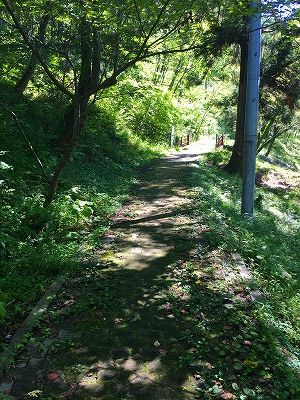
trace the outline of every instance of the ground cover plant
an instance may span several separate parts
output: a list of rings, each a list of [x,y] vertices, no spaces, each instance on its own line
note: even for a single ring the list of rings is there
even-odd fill
[[[26,397],[55,398],[54,387],[59,386],[59,396],[92,399],[89,384],[100,382],[98,389],[110,398],[166,400],[215,399],[298,400],[299,394],[299,200],[300,195],[299,108],[299,4],[292,1],[264,1],[254,10],[247,1],[112,0],[87,2],[50,0],[21,1],[1,0],[0,7],[0,350],[9,350],[14,359],[5,372],[7,380],[0,388],[5,394],[14,393],[22,400]],[[262,49],[255,208],[255,217],[247,220],[240,215],[241,177],[243,158],[249,28],[249,23],[254,11],[262,14]],[[36,319],[33,331],[14,349],[8,346],[12,335],[51,285],[64,276],[67,282],[52,300],[45,317]],[[216,141],[225,141],[224,148],[212,150]],[[92,367],[98,357],[101,362]]]
[[[196,163],[185,164],[176,153],[173,158],[158,161],[143,172],[143,184],[133,191],[134,196],[114,219],[114,225],[106,235],[110,239],[103,252],[98,254],[98,262],[73,271],[63,289],[53,300],[47,312],[37,322],[16,355],[17,366],[12,377],[14,384],[12,393],[18,396],[29,391],[44,399],[65,398],[92,399],[95,395],[110,398],[192,399],[289,400],[299,397],[299,341],[297,256],[290,250],[298,245],[298,228],[290,219],[288,230],[290,240],[285,237],[278,239],[278,231],[285,230],[282,226],[279,212],[278,191],[273,194],[267,186],[259,189],[266,200],[259,207],[260,221],[241,220],[237,197],[241,180],[211,164],[217,159],[215,151]],[[293,194],[289,210],[286,206],[283,211],[286,216],[297,211],[298,203],[293,202],[300,192]],[[225,162],[230,156],[230,152],[222,150],[217,157]],[[37,378],[27,381],[27,372],[38,370]],[[148,214],[153,205],[159,206],[159,213]],[[172,202],[166,202],[163,194],[172,193]],[[275,234],[274,246],[269,241],[269,236]],[[161,179],[168,184],[160,186]]]
[[[275,363],[285,377],[290,376],[290,370],[299,377],[299,335],[300,331],[299,316],[299,254],[295,249],[299,248],[299,170],[292,167],[286,167],[291,160],[290,156],[285,156],[285,166],[283,160],[276,168],[265,160],[258,162],[258,171],[262,169],[265,180],[259,184],[256,194],[256,219],[248,221],[241,219],[239,215],[239,202],[240,180],[238,176],[234,178],[220,168],[229,158],[229,151],[222,150],[208,154],[201,166],[198,173],[194,173],[193,180],[197,193],[199,218],[207,228],[204,239],[210,249],[216,249],[226,253],[236,252],[242,255],[251,271],[253,278],[253,283],[259,291],[260,301],[254,312],[255,319],[271,344],[270,357],[274,354],[278,357]],[[288,377],[286,384],[281,383],[278,387],[278,392],[274,398],[290,398],[285,392],[284,387],[294,387],[297,393],[299,392],[298,378],[294,378],[290,382]],[[293,148],[292,140],[284,145]],[[276,149],[273,154],[276,160]],[[285,144],[280,143],[279,149]]]
[[[91,112],[81,143],[63,177],[62,188],[55,203],[46,210],[43,206],[43,195],[45,179],[40,177],[40,171],[14,120],[10,118],[5,109],[1,108],[2,124],[1,181],[1,280],[0,284],[1,296],[1,338],[9,337],[29,312],[34,304],[57,275],[65,273],[75,268],[85,259],[93,259],[93,246],[101,241],[101,236],[109,227],[111,217],[127,199],[131,188],[138,180],[138,167],[161,154],[164,148],[144,142],[129,131],[116,126],[116,118],[112,109],[104,106],[100,109],[97,104]],[[14,109],[22,123],[22,130],[39,155],[47,172],[53,163],[52,148],[53,136],[59,111],[55,107],[51,107],[51,99],[32,100],[26,97],[18,101]],[[13,94],[6,86],[2,92],[7,104],[16,100]],[[45,101],[49,101],[49,113],[41,123],[39,117],[45,105]]]

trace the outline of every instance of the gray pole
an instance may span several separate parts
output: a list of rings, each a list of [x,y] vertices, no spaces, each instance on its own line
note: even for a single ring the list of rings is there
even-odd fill
[[[242,196],[242,206],[241,211],[242,215],[249,217],[253,217],[255,183],[256,161],[257,131],[258,121],[259,93],[260,68],[261,50],[261,13],[257,12],[250,18],[250,27],[248,49],[247,74],[246,99],[245,114],[244,148],[243,157],[243,173]],[[254,2],[251,6],[255,9],[259,4]]]
[[[173,147],[174,146],[175,132],[175,128],[173,124],[171,128],[170,143],[170,147]]]

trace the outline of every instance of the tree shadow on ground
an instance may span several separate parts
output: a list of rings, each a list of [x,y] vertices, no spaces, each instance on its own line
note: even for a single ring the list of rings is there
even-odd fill
[[[139,247],[139,268],[120,264],[114,259],[83,269],[69,281],[64,290],[53,303],[45,320],[38,325],[34,333],[35,340],[21,356],[20,361],[28,364],[17,367],[14,375],[18,377],[11,393],[18,399],[26,399],[26,393],[41,389],[43,398],[68,399],[179,400],[194,399],[198,394],[204,399],[213,399],[225,395],[245,399],[280,400],[295,399],[298,393],[288,385],[297,377],[276,348],[275,339],[266,328],[256,317],[256,304],[250,301],[249,292],[238,280],[230,285],[219,274],[235,267],[226,259],[218,261],[216,256],[207,257],[216,244],[202,238],[200,223],[191,216],[187,207],[181,204],[169,210],[167,203],[160,213],[144,216],[135,215],[124,222],[124,211],[115,221],[115,230],[122,232],[122,237],[117,236],[111,247],[112,252]],[[179,191],[198,184],[187,179],[191,171],[179,157],[175,166],[170,174],[164,171],[167,161],[162,162],[154,174],[152,170],[147,171],[149,184],[157,179],[165,183],[159,194],[154,188],[139,190],[136,196],[139,205],[148,202],[148,211],[156,210],[157,195],[169,199],[171,194],[179,198],[185,194]],[[141,239],[131,239],[137,228]],[[161,253],[154,252],[152,257],[149,249],[161,249]],[[204,189],[208,191],[212,188],[207,183]],[[180,182],[174,187],[175,176]],[[208,176],[201,176],[208,182]]]
[[[263,394],[262,399],[292,399],[292,393],[285,387],[282,372],[282,357],[274,353],[274,344],[252,313],[254,307],[248,302],[233,302],[233,297],[242,292],[239,286],[234,293],[213,286],[216,280],[210,267],[194,260],[192,264],[184,261],[178,262],[178,254],[172,252],[143,270],[116,270],[100,271],[95,268],[87,270],[83,276],[74,280],[54,305],[54,319],[50,318],[45,324],[54,334],[45,340],[38,329],[38,342],[45,346],[47,351],[44,367],[39,365],[36,375],[28,368],[26,374],[31,380],[16,387],[13,393],[21,399],[30,390],[42,390],[44,394],[54,395],[59,398],[94,399],[145,399],[162,400],[195,398],[195,388],[206,399],[217,398],[224,391],[232,394],[232,385],[237,384],[242,394],[245,387],[248,393],[257,393],[258,388]],[[38,354],[34,354],[36,359],[40,359]]]

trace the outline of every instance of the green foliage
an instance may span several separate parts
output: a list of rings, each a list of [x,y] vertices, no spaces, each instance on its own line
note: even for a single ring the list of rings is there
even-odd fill
[[[24,95],[15,92],[15,85],[30,64],[32,53],[13,24],[11,17],[3,5],[1,6],[0,91],[1,102],[17,116],[21,129],[6,109],[0,106],[0,202],[0,257],[0,315],[2,336],[14,329],[56,275],[76,267],[82,260],[92,258],[102,243],[101,236],[110,227],[110,219],[129,195],[129,189],[137,180],[137,167],[162,153],[163,147],[169,144],[171,126],[175,127],[177,139],[191,132],[195,138],[204,133],[233,135],[238,81],[237,45],[246,28],[243,17],[249,14],[248,1],[222,1],[217,8],[215,2],[133,0],[104,2],[98,1],[84,3],[69,1],[67,7],[61,0],[32,2],[11,1],[21,24],[33,43],[43,43],[40,54],[50,69],[50,73],[38,63],[35,67]],[[218,244],[226,237],[224,246],[233,249],[243,248],[243,255],[262,266],[261,280],[270,273],[274,275],[274,287],[286,295],[275,272],[275,262],[283,269],[287,259],[292,265],[295,261],[289,253],[298,243],[294,237],[289,244],[286,235],[282,253],[278,252],[276,213],[298,213],[296,202],[298,194],[293,192],[278,200],[277,212],[266,214],[264,204],[260,212],[262,222],[251,226],[238,220],[236,208],[231,203],[237,203],[238,187],[235,179],[229,185],[224,176],[218,180],[219,187],[211,183],[211,174],[206,175],[207,214],[217,234],[210,234],[210,241]],[[294,23],[289,28],[267,39],[263,65],[262,134],[266,139],[289,124],[290,131],[297,130],[299,116],[295,111],[298,105],[299,48],[292,43],[299,33]],[[49,182],[42,175],[31,146],[42,161],[47,176],[51,177],[62,153],[59,142],[65,127],[72,97],[78,88],[95,95],[89,102],[76,148],[62,176],[55,201],[46,209],[42,206]],[[296,317],[297,297],[294,292],[285,302],[275,296],[274,303],[283,314],[285,304]],[[44,40],[38,40],[41,17],[49,12],[50,21]],[[211,164],[223,164],[228,156],[225,150],[208,155]],[[166,54],[170,51],[185,49],[193,43],[199,43],[199,53]],[[281,158],[291,147],[281,141],[274,148]],[[260,253],[259,235],[263,236],[264,246],[272,248],[273,255]],[[223,199],[221,210],[217,202],[208,203],[211,198]],[[292,165],[296,168],[300,161],[295,157]],[[273,233],[268,240],[270,226]]]
[[[173,117],[175,114],[176,110],[169,96],[159,91],[153,91],[153,93],[149,94],[138,102],[132,116],[132,121],[133,129],[143,138],[155,143],[167,143],[170,135]]]
[[[266,298],[259,313],[262,323],[273,327],[282,340],[287,339],[293,345],[300,345],[300,330],[299,319],[295,318],[299,310],[299,287],[300,278],[298,269],[299,261],[299,256],[295,249],[299,248],[299,225],[296,221],[300,211],[299,206],[299,189],[286,191],[263,188],[259,188],[259,193],[262,199],[261,207],[256,210],[256,218],[250,222],[240,218],[240,187],[239,178],[231,176],[216,168],[208,168],[203,164],[200,175],[194,174],[193,181],[199,193],[199,212],[202,216],[203,223],[210,227],[204,238],[209,246],[222,248],[226,252],[240,252],[251,268],[257,284],[263,291]],[[208,161],[213,158],[208,154]]]
[[[5,303],[4,302],[0,302],[0,320],[4,318],[6,313],[5,307]]]
[[[273,382],[277,382],[272,392],[272,398],[281,399],[297,398],[300,392],[299,381],[295,378],[299,373],[299,356],[300,334],[299,308],[300,300],[299,296],[300,282],[298,249],[300,245],[299,218],[300,210],[300,188],[278,189],[266,186],[257,188],[257,197],[261,200],[255,211],[255,219],[250,221],[240,217],[240,204],[241,188],[240,179],[212,166],[212,161],[221,164],[226,156],[226,149],[207,155],[201,164],[201,168],[193,171],[190,182],[197,194],[197,214],[203,226],[208,227],[201,235],[201,248],[226,254],[238,253],[242,256],[251,272],[252,281],[247,283],[247,290],[259,289],[262,296],[259,300],[252,303],[253,321],[248,321],[245,312],[249,312],[250,304],[243,310],[235,313],[235,323],[244,323],[261,330],[261,335],[253,340],[251,362],[265,359],[265,364],[261,364],[262,369],[268,364],[277,366],[272,374]],[[291,183],[295,174],[293,170],[259,161],[258,168],[265,168],[271,173],[277,172]],[[252,373],[244,372],[244,383],[251,379]],[[256,388],[253,393],[254,398],[269,398],[267,393],[255,396]],[[253,352],[255,345],[257,354],[263,350],[263,354],[257,359]],[[259,365],[254,362],[252,368],[249,362],[249,371]],[[294,156],[291,155],[284,160],[289,163]],[[216,285],[220,285],[220,278],[217,274]],[[243,366],[237,363],[236,368],[240,371]],[[267,338],[268,345],[265,340],[258,344],[263,337]],[[221,288],[217,290],[214,287],[214,293],[220,293]],[[201,272],[206,267],[201,265]],[[276,147],[273,152],[276,158]],[[251,337],[250,331],[247,336]],[[226,320],[225,325],[230,321]]]
[[[33,156],[11,117],[1,108],[0,132],[3,151],[0,155],[0,198],[1,202],[0,215],[1,222],[0,233],[1,274],[0,287],[1,292],[0,305],[1,331],[4,336],[22,320],[56,275],[77,267],[83,258],[94,258],[94,246],[102,246],[102,234],[109,228],[111,217],[128,197],[129,188],[137,180],[137,168],[143,163],[158,155],[162,149],[146,143],[133,133],[116,111],[118,107],[114,101],[101,102],[101,108],[97,103],[90,107],[89,116],[79,144],[65,173],[55,202],[45,210],[43,203],[46,183],[37,166]],[[51,172],[57,156],[56,142],[60,123],[60,110],[55,108],[50,94],[33,100],[27,97],[18,99],[14,109],[25,132],[42,161],[47,172]],[[15,100],[14,93],[5,87],[5,99],[7,106],[12,108]],[[44,109],[50,110],[40,120]]]
[[[0,400],[9,400],[12,398],[7,395],[1,392],[0,393]]]
[[[223,149],[217,149],[214,151],[206,154],[206,158],[207,160],[211,165],[218,166],[226,164],[228,161],[229,156],[228,155],[228,151]]]
[[[279,138],[275,143],[273,149],[270,156],[276,159],[285,163],[289,166],[296,171],[300,171],[300,155],[299,151],[300,145],[300,136],[297,132],[297,127],[295,126],[293,130],[289,134]]]

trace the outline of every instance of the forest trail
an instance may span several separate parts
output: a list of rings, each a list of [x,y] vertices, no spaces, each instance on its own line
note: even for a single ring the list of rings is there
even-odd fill
[[[185,330],[192,329],[187,319],[183,326],[177,313],[187,313],[186,302],[190,299],[175,276],[188,272],[184,265],[192,258],[199,241],[198,233],[199,227],[193,213],[192,189],[189,185],[189,175],[194,168],[199,168],[197,161],[201,154],[210,150],[214,143],[203,141],[192,145],[187,149],[166,158],[156,161],[143,172],[143,183],[136,188],[131,199],[115,217],[111,230],[105,237],[105,247],[98,251],[98,263],[85,268],[69,280],[50,308],[47,317],[39,322],[28,345],[21,354],[11,381],[6,384],[13,399],[25,399],[35,395],[45,399],[112,399],[159,400],[194,399],[197,385],[195,367],[188,366],[188,355],[194,351]],[[211,302],[206,293],[204,301]],[[178,311],[173,307],[177,300]]]
[[[115,249],[111,255],[108,251],[103,257],[111,260],[116,264],[127,269],[140,270],[167,263],[169,258],[173,260],[181,259],[186,257],[184,243],[188,243],[191,235],[192,225],[191,215],[193,207],[188,181],[190,168],[199,168],[197,162],[200,156],[213,148],[213,141],[205,137],[201,141],[194,143],[184,150],[166,158],[157,160],[144,172],[143,183],[137,188],[134,196],[131,200],[114,219],[112,236],[107,235],[107,242],[114,241]]]

